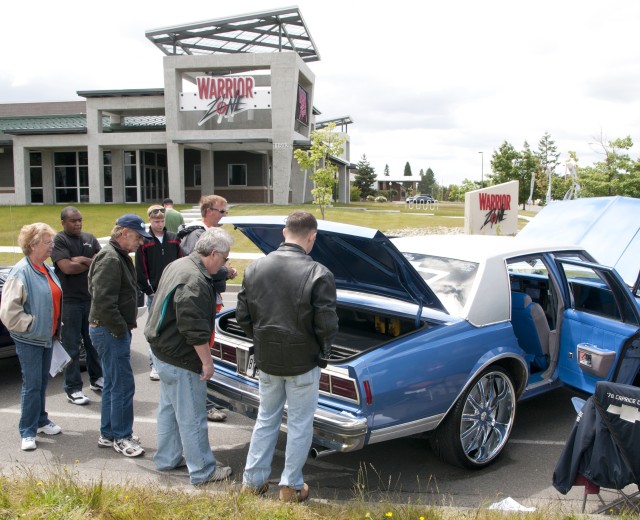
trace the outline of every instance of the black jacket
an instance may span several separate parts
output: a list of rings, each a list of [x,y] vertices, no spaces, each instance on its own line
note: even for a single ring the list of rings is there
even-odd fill
[[[182,257],[182,252],[180,248],[180,242],[175,234],[165,230],[162,244],[152,233],[152,238],[145,239],[143,244],[137,250],[135,256],[135,260],[137,276],[137,284],[139,289],[148,295],[154,294],[157,289],[161,276],[165,268],[172,262],[178,258]]]
[[[553,474],[553,485],[560,493],[565,494],[570,490],[578,474],[582,475],[595,484],[609,489],[621,489],[630,484],[640,482],[640,457],[637,450],[640,445],[640,388],[602,381],[596,384],[596,392],[586,403],[580,412]]]
[[[284,243],[275,251],[249,265],[244,274],[243,286],[238,296],[236,315],[237,322],[254,342],[254,354],[258,368],[266,373],[281,376],[302,374],[319,365],[321,354],[323,358],[328,358],[338,329],[338,320],[336,310],[336,289],[334,276],[326,267],[313,260],[302,248],[294,244]]]

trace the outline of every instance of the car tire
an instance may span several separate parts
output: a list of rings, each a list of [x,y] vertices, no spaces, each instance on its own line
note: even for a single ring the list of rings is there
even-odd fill
[[[501,453],[509,438],[515,419],[517,397],[512,378],[504,368],[497,366],[491,366],[484,370],[465,390],[430,439],[432,448],[437,455],[447,462],[462,467],[472,469],[481,469],[493,463]]]

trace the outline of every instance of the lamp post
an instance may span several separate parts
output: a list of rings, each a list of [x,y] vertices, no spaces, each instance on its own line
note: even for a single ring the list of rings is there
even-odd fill
[[[484,186],[483,177],[484,157],[483,152],[481,151],[480,150],[479,154],[481,154],[481,190]]]

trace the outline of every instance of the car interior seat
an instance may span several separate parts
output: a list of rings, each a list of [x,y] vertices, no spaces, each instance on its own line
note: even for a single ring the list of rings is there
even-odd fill
[[[523,292],[511,292],[512,300],[512,323],[515,334],[521,347],[527,354],[533,369],[542,370],[546,370],[549,365],[549,342],[550,328],[546,317],[544,311],[540,305],[532,301],[531,297]]]

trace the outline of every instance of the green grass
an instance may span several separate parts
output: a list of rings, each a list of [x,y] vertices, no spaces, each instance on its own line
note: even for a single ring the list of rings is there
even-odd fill
[[[561,506],[549,507],[543,506],[530,513],[521,513],[487,510],[490,501],[471,509],[454,508],[443,502],[442,506],[417,503],[399,504],[389,494],[389,500],[367,501],[357,488],[351,501],[309,501],[303,504],[284,504],[273,498],[258,497],[240,493],[237,485],[221,483],[201,490],[168,488],[131,482],[121,486],[109,484],[99,480],[89,481],[81,479],[73,467],[52,464],[45,468],[15,470],[11,476],[0,476],[0,518],[53,519],[134,519],[139,520],[188,519],[223,519],[324,520],[452,520],[456,519],[499,520],[519,520],[525,517],[529,520],[576,520],[583,516],[563,511]],[[637,516],[623,513],[619,518],[637,518]],[[436,500],[448,501],[446,497],[435,496]],[[433,495],[425,495],[426,500],[433,499]]]
[[[337,205],[325,209],[325,219],[334,221],[378,229],[387,233],[393,233],[406,228],[430,230],[436,229],[441,231],[445,228],[460,228],[464,226],[464,205],[460,203],[439,203],[434,210],[410,208],[406,204],[388,203],[353,203],[349,205]],[[22,225],[37,222],[46,222],[56,230],[61,229],[60,218],[61,205],[46,205],[44,206],[0,206],[0,222],[4,223],[0,230],[0,246],[17,246],[17,237]],[[134,213],[146,219],[148,204],[104,205],[81,204],[77,205],[83,216],[83,229],[99,237],[104,237],[109,235],[118,217],[126,213]],[[318,206],[310,204],[281,206],[271,205],[245,205],[232,205],[230,213],[232,216],[271,215],[286,215],[297,209],[303,209],[314,213],[319,220],[321,216]],[[235,241],[231,252],[260,252],[257,248],[238,231],[226,226]],[[22,258],[22,253],[0,253],[0,265],[12,265]],[[241,283],[243,270],[250,261],[233,260],[232,264],[239,272],[240,276],[233,283]],[[178,210],[194,207],[189,205],[177,205]]]
[[[451,216],[463,217],[463,204],[441,204],[433,216],[426,216],[427,211],[406,209],[405,205],[365,203],[326,208],[326,219],[388,231],[404,228],[451,227],[463,227],[463,218],[447,218]],[[61,229],[60,212],[63,206],[57,205],[43,206],[0,206],[0,222],[4,223],[0,230],[0,246],[17,246],[17,237],[22,225],[38,222],[45,222],[57,230]],[[117,218],[126,213],[135,213],[146,219],[147,204],[101,205],[81,204],[77,206],[83,216],[83,229],[99,237],[108,236]],[[312,212],[321,219],[319,208],[311,204],[305,205],[276,206],[262,205],[233,205],[231,211],[231,215],[286,215],[295,210],[302,209]],[[240,233],[227,226],[227,230],[233,235],[235,241],[232,251],[241,252],[258,252],[257,248]],[[23,254],[0,253],[0,265],[11,265],[21,258]],[[181,205],[177,209],[191,208],[193,206]],[[376,211],[364,211],[365,208]]]

